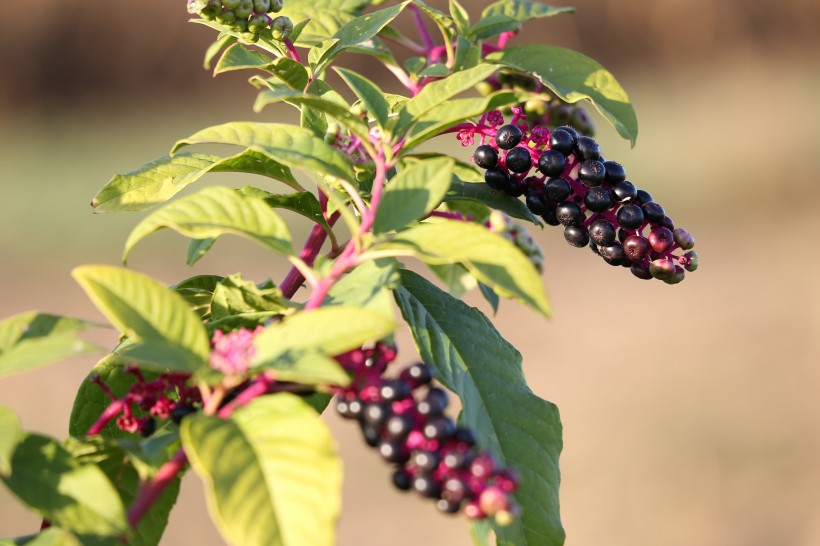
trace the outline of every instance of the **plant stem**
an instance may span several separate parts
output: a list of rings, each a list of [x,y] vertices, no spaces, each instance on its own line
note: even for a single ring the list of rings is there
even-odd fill
[[[114,400],[103,412],[94,424],[89,429],[86,435],[91,436],[100,434],[104,427],[117,415],[123,411],[124,407],[124,403],[120,400]]]
[[[127,518],[129,525],[135,529],[141,519],[160,495],[171,482],[184,468],[188,461],[187,456],[181,447],[171,459],[162,465],[153,477],[142,485],[134,502],[128,510]]]
[[[320,225],[316,224],[312,229],[300,254],[300,258],[309,266],[312,266],[322,247],[327,237],[327,233]],[[280,286],[284,296],[289,299],[293,297],[305,279],[301,272],[295,267],[292,267]],[[327,219],[328,226],[332,227],[341,215],[337,212],[331,215]]]
[[[294,46],[293,42],[288,38],[284,38],[283,43],[284,43],[291,58],[296,61],[300,63],[302,62],[299,55]]]
[[[420,9],[415,4],[411,4],[407,7],[411,12],[419,35],[428,51],[434,48],[435,44],[425,25]]]

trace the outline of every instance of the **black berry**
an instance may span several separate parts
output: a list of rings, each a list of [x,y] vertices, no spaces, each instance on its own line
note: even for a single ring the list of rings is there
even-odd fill
[[[434,388],[430,388],[426,396],[422,401],[418,403],[417,408],[418,412],[422,415],[440,415],[446,408],[449,402],[449,398],[446,392],[441,389],[433,387]]]
[[[530,170],[532,163],[531,155],[528,149],[523,147],[517,147],[510,150],[507,154],[505,160],[507,168],[511,171],[517,173],[524,173]]]
[[[567,156],[573,153],[576,141],[576,137],[564,128],[562,127],[552,132],[550,139],[550,149],[556,150],[565,156]]]
[[[416,387],[430,383],[433,378],[433,373],[431,368],[425,364],[421,363],[417,363],[406,368],[400,373],[400,378],[408,383],[415,388]]]
[[[604,182],[606,171],[603,163],[594,159],[591,159],[581,162],[578,172],[578,177],[585,186],[589,187],[594,187],[599,186]]]
[[[650,247],[648,241],[643,236],[637,235],[633,235],[625,239],[622,245],[626,256],[630,261],[634,262],[642,260],[648,254]]]
[[[481,145],[474,151],[474,158],[476,165],[484,169],[489,169],[495,167],[498,162],[498,153],[491,145]]]
[[[576,147],[579,157],[583,160],[597,160],[600,156],[600,148],[597,142],[592,137],[582,136],[577,139]]]
[[[572,189],[568,181],[562,178],[549,178],[545,185],[545,193],[548,199],[554,203],[559,203],[568,199],[572,193]]]
[[[662,206],[654,202],[650,201],[642,204],[642,208],[646,219],[655,224],[661,224],[664,220],[665,214],[664,210]]]
[[[566,166],[566,157],[559,151],[554,149],[543,151],[539,158],[538,163],[538,170],[547,177],[556,177],[561,176]]]
[[[526,205],[533,214],[537,215],[541,215],[547,212],[548,207],[545,196],[543,194],[536,192],[529,192],[526,197]]]
[[[523,136],[521,129],[514,125],[509,124],[502,126],[497,132],[496,137],[496,142],[499,148],[509,150],[517,146],[521,140]]]
[[[587,231],[585,228],[578,226],[571,225],[564,228],[564,234],[565,240],[571,245],[577,247],[583,247],[589,245],[589,236]]]
[[[497,168],[491,168],[486,171],[484,175],[485,181],[492,189],[504,191],[510,187],[510,180],[509,173],[505,170]]]
[[[605,246],[610,245],[615,242],[616,234],[615,228],[608,220],[601,218],[594,220],[590,225],[588,232],[591,241],[597,245]]]
[[[597,212],[602,212],[610,208],[612,201],[612,196],[609,189],[602,187],[597,187],[595,188],[591,188],[587,193],[584,200],[585,205],[590,211]]]
[[[640,228],[644,221],[644,214],[642,209],[640,206],[632,204],[628,204],[621,207],[617,214],[617,220],[620,227],[629,230]]]
[[[608,246],[603,246],[599,248],[600,254],[605,261],[609,264],[615,266],[621,265],[625,258],[625,254],[621,244],[616,242]]]
[[[624,180],[613,185],[612,191],[618,202],[625,202],[634,199],[637,195],[637,190],[632,182]]]
[[[579,224],[584,220],[585,216],[580,206],[573,201],[566,201],[559,204],[556,209],[556,216],[560,223],[566,226],[569,226]]]
[[[606,172],[606,182],[613,184],[625,181],[626,175],[624,167],[620,164],[614,161],[605,161],[604,165]]]
[[[411,474],[407,470],[403,468],[398,468],[393,474],[392,479],[394,486],[400,490],[405,491],[410,490],[413,486],[413,478]]]

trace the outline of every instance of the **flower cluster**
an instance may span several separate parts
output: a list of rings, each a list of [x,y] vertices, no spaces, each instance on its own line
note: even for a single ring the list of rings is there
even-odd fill
[[[392,482],[400,490],[414,490],[421,495],[435,500],[437,508],[446,513],[462,512],[470,519],[494,518],[498,524],[509,523],[519,511],[512,497],[519,480],[513,471],[501,467],[491,454],[477,447],[475,434],[471,430],[458,426],[444,414],[448,404],[448,394],[442,389],[432,385],[433,373],[427,365],[418,363],[405,368],[397,378],[384,378],[386,367],[396,356],[395,348],[378,343],[374,348],[352,351],[336,358],[353,377],[350,386],[339,390],[336,408],[341,417],[358,421],[367,444],[377,449],[384,460],[395,465]]]
[[[514,115],[511,123],[503,125],[503,116],[497,111],[483,117],[479,124],[458,127],[458,136],[463,145],[481,135],[481,143],[475,150],[473,157],[476,164],[485,170],[484,178],[489,187],[515,197],[524,196],[530,212],[542,217],[548,225],[564,225],[564,236],[568,243],[577,247],[589,246],[610,265],[630,268],[633,274],[642,279],[656,278],[673,285],[683,280],[686,271],[694,271],[698,265],[698,254],[692,250],[695,240],[684,228],[676,228],[661,206],[645,191],[637,189],[626,177],[625,169],[617,162],[604,160],[597,141],[566,126],[551,130],[543,126],[530,127],[519,121],[526,117],[520,108],[513,108]]]
[[[215,20],[221,24],[229,26],[232,30],[243,33],[243,37],[253,42],[262,34],[270,33],[270,37],[277,40],[281,40],[287,37],[293,29],[293,24],[289,18],[282,16],[271,18],[268,13],[277,13],[283,9],[283,0],[188,0],[187,5],[188,13],[197,14],[208,20]]]
[[[226,334],[219,330],[214,332],[211,341],[210,367],[227,375],[243,374],[248,370],[250,361],[255,352],[253,341],[256,335],[264,329],[261,325],[254,330],[239,328]]]

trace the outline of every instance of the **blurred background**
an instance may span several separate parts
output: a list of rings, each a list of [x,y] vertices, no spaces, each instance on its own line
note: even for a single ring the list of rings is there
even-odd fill
[[[817,546],[820,540],[820,287],[814,279],[820,265],[820,177],[813,163],[820,155],[820,6],[816,0],[596,0],[576,0],[577,13],[529,23],[523,39],[575,48],[609,67],[628,92],[638,114],[640,133],[634,150],[597,116],[598,137],[607,158],[622,162],[637,185],[650,191],[676,221],[695,235],[702,268],[677,286],[643,282],[564,242],[560,230],[548,228],[536,234],[547,258],[544,276],[556,315],[548,322],[505,300],[497,319],[500,331],[521,350],[532,390],[560,407],[564,428],[561,499],[568,546]],[[248,73],[212,77],[200,65],[213,32],[187,23],[183,0],[133,2],[29,0],[24,14],[0,20],[0,318],[30,309],[100,319],[68,273],[83,263],[117,264],[125,238],[141,214],[93,215],[87,203],[106,180],[167,152],[172,142],[210,124],[242,119],[292,120],[291,111],[273,108],[254,118]],[[338,543],[345,546],[469,545],[465,520],[443,516],[418,497],[396,493],[389,484],[389,470],[362,443],[357,429],[329,415],[345,464],[344,506]],[[196,273],[244,273],[247,278],[280,280],[285,272],[282,262],[237,239],[225,238],[194,268],[185,267],[183,238],[165,232],[149,239],[133,252],[129,265],[169,284]],[[0,402],[20,413],[25,428],[64,438],[74,391],[95,360],[83,359],[0,381]],[[163,545],[222,545],[208,518],[198,479],[188,475]],[[0,537],[33,532],[39,523],[0,489]],[[350,62],[376,80],[385,76],[363,57]],[[242,185],[252,181],[219,173],[205,182]],[[402,364],[416,357],[407,335],[400,337]],[[465,159],[469,153],[444,138],[439,143]],[[294,241],[301,240],[308,227],[295,218]],[[110,347],[115,333],[96,333],[94,339]],[[474,20],[485,3],[466,1]],[[467,301],[490,312],[473,294]]]

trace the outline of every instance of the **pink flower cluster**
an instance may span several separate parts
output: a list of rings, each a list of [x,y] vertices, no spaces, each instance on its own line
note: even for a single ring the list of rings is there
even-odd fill
[[[241,374],[247,372],[249,364],[255,353],[253,342],[256,335],[264,329],[261,325],[253,330],[242,328],[227,333],[217,330],[213,335],[211,342],[210,367],[225,374]]]

